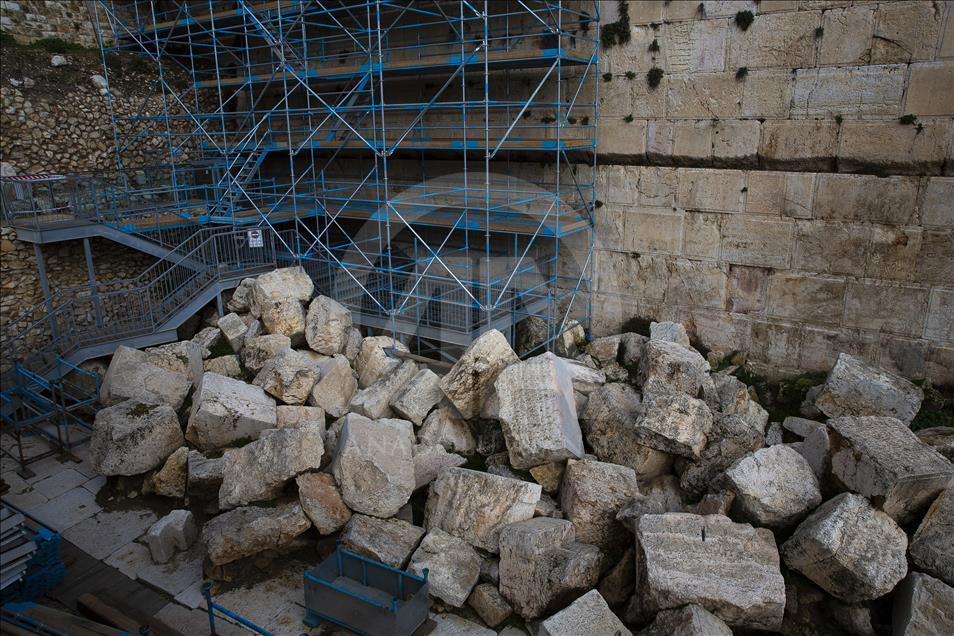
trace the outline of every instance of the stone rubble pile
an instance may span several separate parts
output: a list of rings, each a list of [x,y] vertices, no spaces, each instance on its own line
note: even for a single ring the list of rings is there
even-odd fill
[[[385,336],[362,336],[345,307],[315,292],[304,270],[286,267],[242,282],[227,304],[229,312],[189,341],[142,351],[119,348],[108,367],[91,445],[92,463],[103,476],[147,475],[154,492],[203,511],[202,528],[184,507],[157,522],[147,535],[152,556],[163,563],[198,539],[206,551],[206,575],[227,578],[231,568],[310,545],[318,560],[317,536],[336,538],[339,545],[392,566],[428,574],[441,633],[515,633],[521,620],[538,635],[729,634],[734,630],[778,631],[799,624],[810,633],[827,633],[827,625],[867,625],[901,634],[954,633],[954,465],[929,443],[945,435],[918,436],[909,429],[924,396],[912,383],[842,353],[824,384],[814,390],[813,418],[790,417],[773,424],[748,387],[728,370],[713,371],[679,324],[653,323],[649,337],[628,333],[588,342],[577,324],[548,352],[521,360],[499,331],[480,335],[443,376],[406,355],[408,347]],[[883,625],[885,601],[893,602],[892,625]]]

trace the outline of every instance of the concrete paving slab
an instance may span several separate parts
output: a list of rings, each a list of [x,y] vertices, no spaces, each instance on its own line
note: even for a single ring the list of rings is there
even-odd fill
[[[49,477],[60,473],[67,469],[74,468],[78,464],[65,457],[55,455],[43,459],[28,465],[29,470],[33,472],[33,476],[27,479],[28,483],[35,484]]]
[[[64,466],[62,470],[34,483],[33,487],[50,500],[76,487],[81,486],[90,479],[88,477],[70,467]]]
[[[289,566],[284,572],[269,579],[244,587],[236,588],[214,596],[214,600],[221,605],[239,613],[252,622],[260,626],[270,625],[278,616],[296,604],[304,606],[303,567],[295,563],[294,567]]]
[[[31,510],[31,514],[43,523],[57,531],[62,532],[82,521],[100,512],[101,508],[95,501],[95,496],[87,490],[81,487],[77,487]]]
[[[187,551],[178,553],[167,564],[152,564],[140,570],[137,575],[138,579],[174,597],[202,579],[203,574],[202,567],[205,551],[202,542],[197,542]]]
[[[156,617],[172,628],[177,630],[183,634],[209,634],[209,621],[207,612],[203,610],[190,609],[175,602],[171,602],[156,613]],[[215,622],[217,634],[221,636],[248,636],[250,632],[231,623],[226,620],[217,617]]]
[[[89,491],[95,495],[105,486],[107,481],[105,476],[97,476],[90,479],[83,484],[83,488]]]
[[[15,506],[32,514],[36,509],[49,501],[48,499],[31,487],[29,489],[18,494],[14,494],[4,495],[4,500]]]
[[[173,598],[176,602],[190,609],[203,608],[206,606],[206,602],[201,592],[201,588],[204,580],[200,579],[178,594]]]
[[[8,470],[0,474],[0,478],[8,487],[7,495],[13,495],[22,493],[31,489],[33,487],[14,470]],[[12,464],[8,458],[4,463],[5,467],[8,463]]]
[[[150,552],[146,546],[133,541],[115,551],[106,558],[104,563],[118,570],[126,576],[133,579],[137,578],[138,573],[143,569],[153,564]]]
[[[90,518],[76,524],[62,533],[65,538],[94,558],[102,560],[117,550],[143,535],[146,531],[159,518],[150,510],[129,510],[127,511],[102,511]]]

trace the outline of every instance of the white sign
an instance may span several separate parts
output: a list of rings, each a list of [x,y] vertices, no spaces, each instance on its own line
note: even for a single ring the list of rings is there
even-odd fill
[[[263,236],[261,230],[257,229],[249,230],[247,233],[248,237],[248,243],[249,247],[254,248],[259,248],[263,247]]]

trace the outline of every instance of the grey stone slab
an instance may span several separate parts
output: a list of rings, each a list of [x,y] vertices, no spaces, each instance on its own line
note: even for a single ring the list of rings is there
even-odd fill
[[[49,500],[41,494],[31,488],[26,491],[16,494],[8,495],[4,495],[4,500],[16,507],[31,513],[48,502]]]
[[[123,574],[131,579],[135,579],[141,570],[152,565],[153,563],[149,550],[145,545],[135,542],[131,542],[116,550],[105,559],[104,563],[118,570]]]
[[[199,609],[190,609],[175,602],[171,602],[154,615],[170,627],[184,634],[206,634],[209,630],[209,621],[207,612]],[[216,618],[216,632],[221,636],[248,636],[249,632],[245,629],[231,623],[223,618]]]
[[[119,511],[113,512],[103,511],[72,526],[63,533],[63,537],[94,558],[102,560],[123,546],[137,539],[157,520],[157,516],[148,509],[138,511]]]
[[[181,592],[174,596],[174,600],[179,603],[191,609],[206,607],[206,602],[202,594],[201,590],[204,580],[200,579]]]
[[[239,587],[220,593],[214,597],[217,603],[241,612],[244,617],[260,626],[268,626],[281,614],[296,604],[304,606],[304,595],[301,568],[292,566],[274,577],[247,586]]]
[[[153,564],[140,570],[137,575],[138,579],[173,596],[177,595],[197,582],[202,580],[203,572],[204,547],[201,543],[197,543],[187,551],[176,554],[167,564]]]
[[[83,483],[82,487],[95,495],[106,485],[106,476],[97,476]]]
[[[82,521],[98,513],[102,508],[95,502],[95,495],[80,486],[65,493],[34,508],[29,512],[45,525],[57,531],[62,532]]]

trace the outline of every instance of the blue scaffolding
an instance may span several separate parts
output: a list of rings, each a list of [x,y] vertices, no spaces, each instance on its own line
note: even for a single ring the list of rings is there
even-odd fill
[[[113,109],[117,177],[88,198],[104,221],[123,231],[147,234],[201,226],[229,226],[233,231],[256,229],[277,241],[279,262],[301,264],[315,280],[318,289],[352,309],[358,324],[415,337],[417,347],[463,346],[487,328],[498,328],[513,339],[517,323],[529,318],[546,328],[537,348],[548,348],[573,318],[587,325],[590,313],[598,84],[599,2],[448,0],[423,1],[395,0],[98,0],[98,15],[107,81],[112,54],[135,54],[152,63],[162,114],[120,113]],[[130,152],[143,147],[155,150],[161,166],[143,174],[127,166]]]

